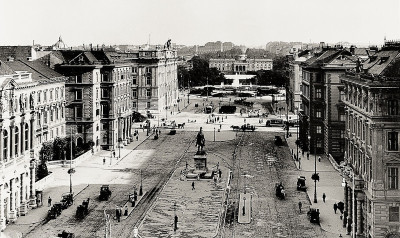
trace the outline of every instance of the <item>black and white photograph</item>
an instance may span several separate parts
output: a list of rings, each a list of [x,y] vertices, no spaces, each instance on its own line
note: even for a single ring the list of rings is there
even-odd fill
[[[247,0],[2,0],[0,6],[0,238],[303,238],[400,238],[400,0]]]

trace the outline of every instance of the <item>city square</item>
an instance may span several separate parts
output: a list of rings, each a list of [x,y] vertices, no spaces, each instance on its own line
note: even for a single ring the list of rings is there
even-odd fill
[[[355,1],[334,0],[322,3],[316,0],[298,1],[252,0],[245,2],[223,0],[123,1],[88,0],[83,2],[52,0],[5,2],[0,15],[0,231],[0,238],[90,238],[199,237],[216,238],[307,237],[400,238],[400,151],[399,143],[400,121],[400,1],[390,0],[382,3],[375,0]]]

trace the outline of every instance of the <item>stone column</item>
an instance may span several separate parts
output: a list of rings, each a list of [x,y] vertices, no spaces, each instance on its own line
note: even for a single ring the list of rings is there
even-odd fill
[[[29,127],[30,131],[29,135],[30,139],[29,137],[30,145],[30,150],[33,151],[34,149],[35,144],[36,146],[36,139],[35,135],[36,125],[35,126],[36,121],[32,118],[30,121],[30,129]]]
[[[347,211],[348,211],[349,208],[348,203],[349,202],[348,199],[348,187],[347,182],[345,182],[344,191],[344,210]]]
[[[1,184],[0,187],[0,232],[4,230],[6,226],[6,220],[4,212],[4,201],[5,197],[4,190],[4,184]]]
[[[27,209],[26,192],[27,194],[26,187],[26,178],[25,172],[21,174],[20,179],[21,180],[20,187],[20,215],[26,215],[27,213]]]
[[[0,126],[0,162],[4,162],[3,153],[3,146],[4,148],[3,141],[3,130]]]
[[[36,197],[35,180],[35,165],[36,167],[35,161],[33,158],[30,163],[30,192],[29,190],[30,195],[30,199],[29,204],[31,208],[36,208],[37,204],[36,203]]]
[[[348,194],[347,192],[348,196],[348,216],[352,217],[352,191],[351,187],[348,187]]]
[[[9,217],[11,221],[15,221],[16,219],[16,210],[15,212],[16,206],[15,189],[15,183],[14,179],[16,178],[12,178],[10,181],[10,200],[9,198],[10,204],[10,212]]]
[[[15,158],[15,128],[12,124],[10,127],[10,136],[9,134],[10,142],[10,146],[9,144],[10,152],[9,150],[10,154],[10,159],[11,159]]]
[[[356,221],[356,235],[362,235],[363,231],[362,212],[362,198],[358,198],[357,196],[356,203],[356,216],[357,214]]]
[[[25,151],[25,144],[24,146],[25,138],[25,130],[24,121],[22,118],[22,121],[20,125],[21,125],[20,128],[20,154],[23,155]]]

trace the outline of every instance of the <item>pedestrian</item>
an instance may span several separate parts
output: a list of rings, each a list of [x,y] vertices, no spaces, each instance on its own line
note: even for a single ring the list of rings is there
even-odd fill
[[[105,165],[106,159],[107,158],[103,157],[103,165]]]
[[[128,208],[125,204],[125,206],[124,209],[125,207],[124,216],[128,216]]]
[[[301,208],[302,210],[302,202],[300,200],[298,204],[299,208],[299,209],[300,214],[302,212]]]
[[[326,194],[324,192],[322,197],[323,199],[324,204],[326,199]]]
[[[195,188],[195,184],[193,180],[192,185],[192,190],[196,189]]]
[[[337,211],[338,207],[336,203],[335,202],[333,206],[335,214],[337,213]]]
[[[321,157],[319,155],[318,160],[320,163],[321,161]]]
[[[309,160],[309,152],[307,152],[307,160]]]
[[[115,159],[115,151],[113,151],[113,156]]]
[[[136,139],[138,142],[138,136],[137,134]]]
[[[222,124],[220,124],[220,130],[222,128]]]
[[[48,205],[50,208],[52,201],[52,200],[50,196],[49,196],[48,201]]]

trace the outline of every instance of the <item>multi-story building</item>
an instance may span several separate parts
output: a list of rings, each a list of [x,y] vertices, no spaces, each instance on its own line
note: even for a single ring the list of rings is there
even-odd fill
[[[68,78],[66,82],[66,93],[67,109],[66,113],[67,129],[67,133],[72,133],[77,139],[76,143],[78,147],[88,143],[91,144],[96,151],[100,148],[112,150],[127,143],[131,142],[132,136],[131,132],[132,114],[131,88],[132,80],[132,67],[127,64],[114,63],[114,60],[105,51],[83,51],[76,50],[72,51],[61,51],[63,62],[54,66],[56,70]]]
[[[331,154],[336,160],[342,160],[344,153],[344,106],[341,100],[339,91],[340,83],[339,76],[345,73],[347,69],[355,68],[355,59],[350,52],[339,47],[337,48],[324,47],[321,52],[316,53],[313,57],[307,60],[301,64],[302,70],[302,107],[299,114],[300,134],[300,139],[303,149],[309,149],[311,152]]]
[[[230,74],[234,73],[235,74],[244,74],[249,71],[272,70],[273,66],[273,62],[272,59],[266,59],[262,58],[256,59],[247,58],[246,55],[241,55],[236,59],[226,59],[224,58],[210,59],[209,64],[209,68],[216,68],[220,71],[224,73]]]
[[[35,155],[43,142],[52,140],[52,137],[65,135],[65,122],[63,118],[64,106],[63,100],[64,90],[64,77],[38,62],[11,61],[7,62],[0,61],[0,79],[1,83],[0,92],[0,170],[1,177],[0,182],[0,230],[4,229],[7,221],[16,220],[18,216],[28,213],[28,205],[36,205],[35,176]]]
[[[346,185],[344,189],[345,199],[345,208],[350,218],[354,217],[356,236],[361,237],[400,237],[400,197],[399,182],[400,156],[399,143],[400,123],[400,110],[399,106],[400,98],[400,42],[386,42],[381,51],[370,55],[368,60],[362,64],[359,62],[355,70],[341,77],[343,96],[345,107],[346,131],[345,135],[346,161],[354,173],[346,173]]]
[[[197,54],[212,53],[217,52],[221,52],[228,51],[234,48],[234,44],[231,42],[225,42],[218,41],[214,42],[208,42],[203,46],[195,46],[195,51]]]
[[[132,58],[128,58],[127,60],[132,66],[133,81],[132,85],[133,107],[135,110],[144,115],[151,114],[160,118],[168,118],[168,113],[178,110],[176,108],[178,97],[178,87],[177,68],[178,60],[176,51],[169,48],[156,47],[156,49],[140,49],[137,56]]]
[[[301,94],[302,72],[302,67],[300,67],[300,64],[312,56],[311,55],[309,50],[299,52],[297,51],[290,55],[289,64],[289,82],[287,95],[288,99],[288,109],[296,114],[297,114],[300,108],[301,102]]]

